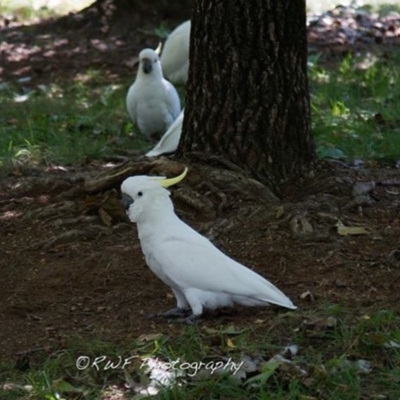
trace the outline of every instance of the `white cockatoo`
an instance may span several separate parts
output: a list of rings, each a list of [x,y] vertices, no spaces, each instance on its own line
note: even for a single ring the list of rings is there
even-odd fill
[[[168,129],[179,115],[181,111],[180,99],[174,86],[163,77],[161,65],[158,55],[153,49],[143,49],[139,55],[139,64],[137,76],[135,81],[130,87],[126,99],[127,110],[132,120],[146,137],[150,139],[153,134],[161,134]]]
[[[185,84],[188,78],[189,60],[189,51],[190,39],[191,21],[189,20],[176,27],[170,34],[165,42],[160,59],[165,77],[174,83],[180,83]]]
[[[163,136],[154,148],[145,155],[148,157],[153,157],[161,155],[167,153],[171,153],[175,151],[178,147],[182,130],[182,126],[184,115],[184,111],[183,109],[178,117]]]
[[[163,177],[145,176],[128,177],[121,185],[122,200],[131,221],[136,223],[141,246],[148,266],[166,285],[170,286],[177,300],[177,307],[159,315],[168,317],[187,316],[191,309],[192,314],[185,321],[191,323],[202,315],[203,309],[214,309],[238,304],[248,306],[264,306],[270,303],[291,309],[296,308],[288,297],[268,281],[248,268],[230,258],[214,246],[209,240],[198,233],[185,223],[175,214],[169,191],[165,188],[177,183],[185,177],[187,170],[176,178],[167,179]]]

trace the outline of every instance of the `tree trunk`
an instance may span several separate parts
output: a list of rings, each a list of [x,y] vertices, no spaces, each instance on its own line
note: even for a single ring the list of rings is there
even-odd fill
[[[296,178],[310,167],[315,159],[315,149],[310,130],[310,108],[306,67],[307,57],[305,0],[238,0],[234,1],[196,0],[192,21],[190,49],[190,66],[183,131],[178,151],[178,157],[194,151],[221,155],[247,171],[254,177],[278,193],[281,184],[292,178]]]

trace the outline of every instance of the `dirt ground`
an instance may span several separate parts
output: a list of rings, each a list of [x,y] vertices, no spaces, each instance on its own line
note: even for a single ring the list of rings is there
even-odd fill
[[[0,173],[0,243],[1,247],[0,314],[0,358],[17,360],[23,352],[39,348],[48,353],[65,345],[75,335],[119,342],[128,341],[143,333],[164,332],[170,335],[179,334],[181,326],[147,319],[146,315],[157,310],[165,310],[174,305],[172,294],[148,269],[143,258],[134,225],[116,220],[108,227],[97,213],[88,211],[84,185],[108,167],[105,162],[93,162],[88,165],[63,168],[24,168]],[[362,315],[376,310],[388,308],[400,311],[400,224],[399,215],[400,173],[393,165],[361,164],[346,164],[332,161],[316,172],[307,184],[288,185],[282,206],[264,204],[258,199],[250,199],[242,193],[230,193],[222,209],[211,193],[199,185],[191,188],[213,200],[214,213],[206,215],[191,207],[173,192],[177,212],[183,219],[208,236],[226,253],[265,276],[285,292],[299,307],[299,312],[331,303],[354,308]],[[6,38],[0,46],[3,59],[0,71],[2,79],[11,80],[28,75],[33,77],[31,84],[45,83],[55,79],[70,79],[81,70],[93,65],[101,66],[112,80],[132,75],[132,67],[138,50],[153,40],[145,31],[136,29],[124,36],[111,36],[101,25],[90,25],[89,21],[72,16],[56,23],[22,26],[16,22],[3,20],[1,34]],[[206,314],[204,322],[208,325],[233,324],[243,327],[259,318],[266,319],[278,311],[272,307],[267,309],[235,309],[228,312]],[[346,226],[366,227],[367,233],[353,235],[340,235],[335,225],[338,219]],[[181,187],[191,187],[190,172],[188,179]]]

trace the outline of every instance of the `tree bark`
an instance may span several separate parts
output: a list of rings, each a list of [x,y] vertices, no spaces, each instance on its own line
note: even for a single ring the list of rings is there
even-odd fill
[[[315,149],[310,129],[310,109],[307,74],[306,12],[304,0],[236,0],[232,2],[215,0],[196,0],[192,21],[190,49],[190,66],[183,131],[178,151],[178,157],[195,151],[221,155],[247,171],[257,179],[278,193],[281,184],[292,178],[296,178],[310,167],[315,159]]]

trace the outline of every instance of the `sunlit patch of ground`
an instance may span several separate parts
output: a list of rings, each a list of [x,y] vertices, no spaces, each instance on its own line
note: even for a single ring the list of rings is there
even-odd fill
[[[67,0],[69,1],[61,0],[0,0],[0,8],[6,8],[12,10],[12,9],[31,8],[35,11],[44,8],[46,8],[50,10],[59,15],[68,14],[66,13],[79,11],[85,8],[94,2],[94,0]]]

